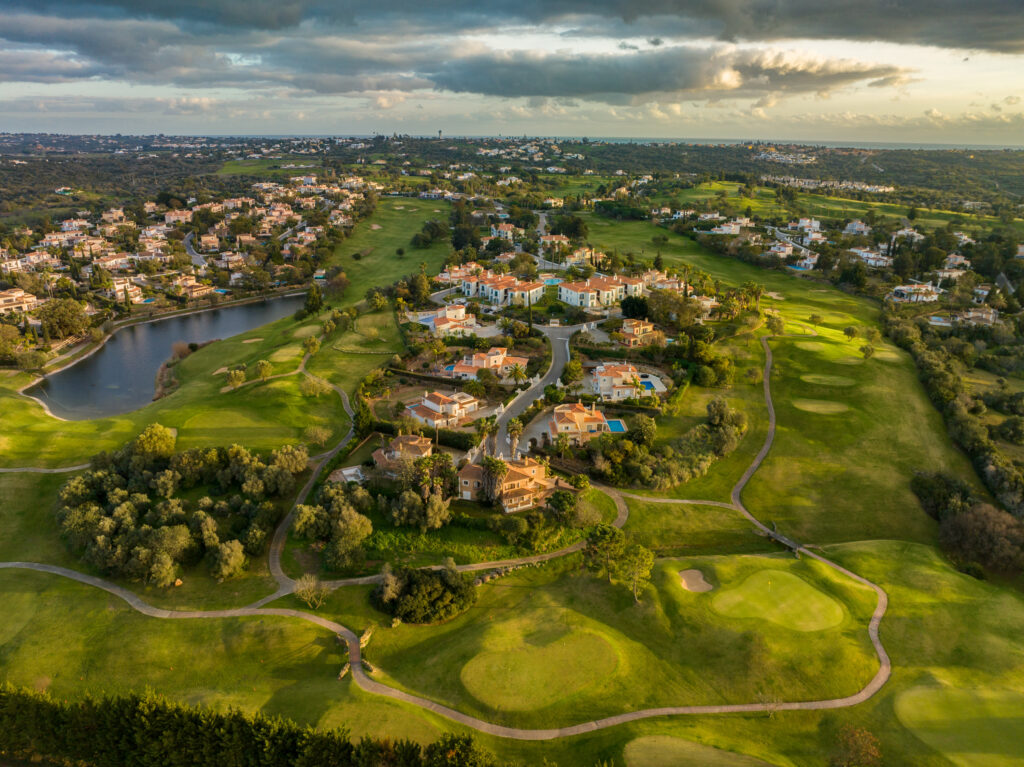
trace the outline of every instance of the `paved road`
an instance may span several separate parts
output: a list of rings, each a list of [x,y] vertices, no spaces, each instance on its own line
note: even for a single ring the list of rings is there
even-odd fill
[[[789,235],[782,232],[778,228],[769,226],[766,227],[767,231],[779,239],[780,239],[791,244],[796,252],[806,255],[814,254],[814,251],[800,244]]]
[[[520,415],[542,395],[545,387],[553,384],[557,381],[570,357],[569,340],[574,333],[585,328],[585,325],[554,327],[534,325],[550,340],[552,352],[552,361],[550,367],[540,381],[532,385],[517,396],[497,419],[498,431],[496,436],[498,453],[509,449],[507,426],[509,420]]]
[[[191,258],[193,265],[200,268],[206,268],[206,261],[205,257],[197,252],[194,248],[192,244],[194,237],[194,232],[190,232],[183,238],[183,243],[186,249],[187,253]]]
[[[740,512],[767,535],[792,547],[803,556],[811,557],[877,592],[877,604],[869,623],[868,634],[879,660],[879,670],[859,692],[842,698],[783,702],[649,708],[560,728],[530,729],[506,727],[481,720],[422,697],[390,687],[369,677],[362,666],[359,639],[351,630],[326,618],[298,610],[267,608],[261,606],[290,591],[293,583],[280,568],[280,556],[294,509],[277,529],[271,545],[270,567],[280,587],[275,594],[248,607],[213,611],[174,611],[153,607],[128,590],[100,579],[51,565],[22,562],[0,563],[0,568],[21,568],[60,575],[104,590],[121,598],[138,611],[155,618],[173,619],[194,618],[221,618],[270,615],[302,619],[332,631],[347,644],[353,677],[361,689],[426,709],[481,732],[512,739],[536,741],[579,735],[633,721],[665,716],[730,714],[801,710],[824,710],[850,707],[865,702],[884,686],[891,673],[891,662],[880,640],[879,627],[887,609],[887,595],[881,587],[772,530],[751,515],[742,503],[741,492],[769,452],[774,440],[776,421],[770,388],[772,356],[767,337],[761,339],[765,350],[764,391],[769,411],[769,426],[764,445],[732,490],[732,507]],[[624,494],[611,488],[600,487],[616,502],[618,513],[615,523],[620,526],[626,522],[628,509],[622,498]],[[303,500],[310,491],[320,468],[348,440],[344,440],[318,464],[317,469],[299,494]],[[550,558],[579,550],[581,543],[560,551],[538,556]],[[485,563],[459,567],[463,570],[492,568],[501,563]],[[507,564],[545,561],[536,556],[509,560]],[[336,387],[347,410],[351,413],[346,394]],[[679,500],[675,503],[703,503],[695,500]],[[726,504],[703,501],[704,504],[721,506]],[[670,502],[666,499],[655,499],[659,502]]]

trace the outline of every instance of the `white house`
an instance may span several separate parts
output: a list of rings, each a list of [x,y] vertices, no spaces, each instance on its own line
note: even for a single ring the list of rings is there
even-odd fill
[[[843,231],[843,234],[854,236],[867,235],[871,233],[872,229],[871,227],[858,219],[855,219],[847,224]]]
[[[888,295],[887,299],[897,302],[919,303],[926,302],[936,302],[944,291],[934,286],[930,282],[923,284],[912,284],[896,286]]]
[[[434,391],[427,394],[419,400],[406,405],[406,414],[412,418],[431,427],[438,428],[444,428],[457,426],[480,408],[479,400],[465,392],[457,392],[447,395]]]

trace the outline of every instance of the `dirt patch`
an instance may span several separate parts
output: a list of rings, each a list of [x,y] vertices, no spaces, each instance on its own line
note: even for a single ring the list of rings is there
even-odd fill
[[[691,592],[704,593],[713,590],[713,585],[706,580],[702,572],[696,569],[688,569],[679,572],[683,588]]]
[[[36,692],[41,693],[46,692],[52,681],[51,677],[47,676],[41,676],[34,679],[33,686]]]
[[[262,338],[250,338],[252,339],[247,339],[242,341],[243,344],[249,344],[259,342],[265,340]]]
[[[381,225],[375,223],[370,225],[370,229],[376,231],[376,230],[380,230],[382,228]]]

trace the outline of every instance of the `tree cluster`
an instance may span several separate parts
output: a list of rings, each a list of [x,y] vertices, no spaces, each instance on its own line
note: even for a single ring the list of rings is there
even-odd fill
[[[372,522],[365,514],[374,508],[374,500],[363,487],[356,485],[350,488],[342,484],[328,483],[319,490],[316,505],[297,505],[292,528],[294,535],[300,539],[325,543],[325,562],[330,569],[339,569],[352,565],[363,558],[363,543],[373,532]]]
[[[122,576],[166,587],[177,581],[180,567],[206,560],[214,576],[221,580],[241,572],[247,556],[261,555],[281,513],[276,499],[288,495],[294,487],[294,477],[306,469],[308,458],[304,447],[283,446],[267,463],[243,447],[196,449],[175,453],[175,434],[159,424],[153,424],[120,450],[94,456],[89,470],[68,480],[61,488],[57,516],[63,536],[82,560],[105,574]],[[187,501],[182,495],[199,486],[209,491],[196,502]]]
[[[230,710],[224,712],[172,703],[154,694],[93,698],[77,701],[57,700],[43,693],[16,688],[6,683],[0,687],[0,739],[4,753],[22,761],[77,764],[86,767],[204,767],[215,764],[248,767],[283,765],[302,767],[496,767],[494,757],[479,747],[471,736],[448,734],[425,746],[409,740],[364,738],[354,743],[347,729],[321,730],[282,719]]]
[[[423,624],[447,620],[467,610],[475,603],[477,596],[476,590],[470,581],[451,566],[438,570],[404,569],[394,571],[387,565],[383,572],[382,581],[372,594],[372,600],[379,609],[406,623]]]
[[[587,449],[592,475],[617,486],[639,486],[664,490],[705,474],[714,462],[735,450],[747,429],[746,416],[741,412],[732,410],[723,398],[716,398],[707,405],[708,421],[694,427],[673,442],[656,449],[652,447],[657,430],[644,420],[632,434],[619,436],[604,434],[588,443]]]
[[[977,566],[998,572],[1010,573],[1019,571],[1024,565],[1024,523],[1007,513],[975,498],[965,482],[941,473],[919,472],[914,475],[911,486],[926,512],[940,523],[940,542],[946,552],[968,572],[980,576]]]

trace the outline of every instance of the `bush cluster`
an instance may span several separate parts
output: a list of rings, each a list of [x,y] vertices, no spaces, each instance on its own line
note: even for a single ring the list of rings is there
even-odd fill
[[[404,569],[393,572],[390,567],[385,567],[382,581],[372,594],[373,602],[378,608],[403,622],[418,624],[438,622],[450,619],[470,608],[476,602],[477,592],[471,582],[452,567],[439,570]]]
[[[175,451],[175,433],[155,423],[119,451],[94,455],[89,470],[65,482],[59,494],[58,518],[63,536],[82,560],[107,575],[119,575],[164,587],[174,584],[182,565],[194,564],[206,558],[214,576],[221,579],[237,574],[244,566],[246,554],[256,556],[263,552],[281,511],[273,499],[285,496],[294,488],[294,476],[305,470],[309,459],[305,447],[286,446],[274,452],[268,464],[242,446]],[[179,494],[202,486],[208,492],[193,503]]]
[[[654,433],[651,429],[637,430],[637,434],[618,436],[604,434],[587,445],[592,475],[618,486],[639,486],[664,490],[705,474],[714,462],[735,450],[747,429],[746,416],[741,412],[731,410],[724,399],[716,398],[708,404],[708,421],[694,427],[673,442],[656,449],[651,449]]]

